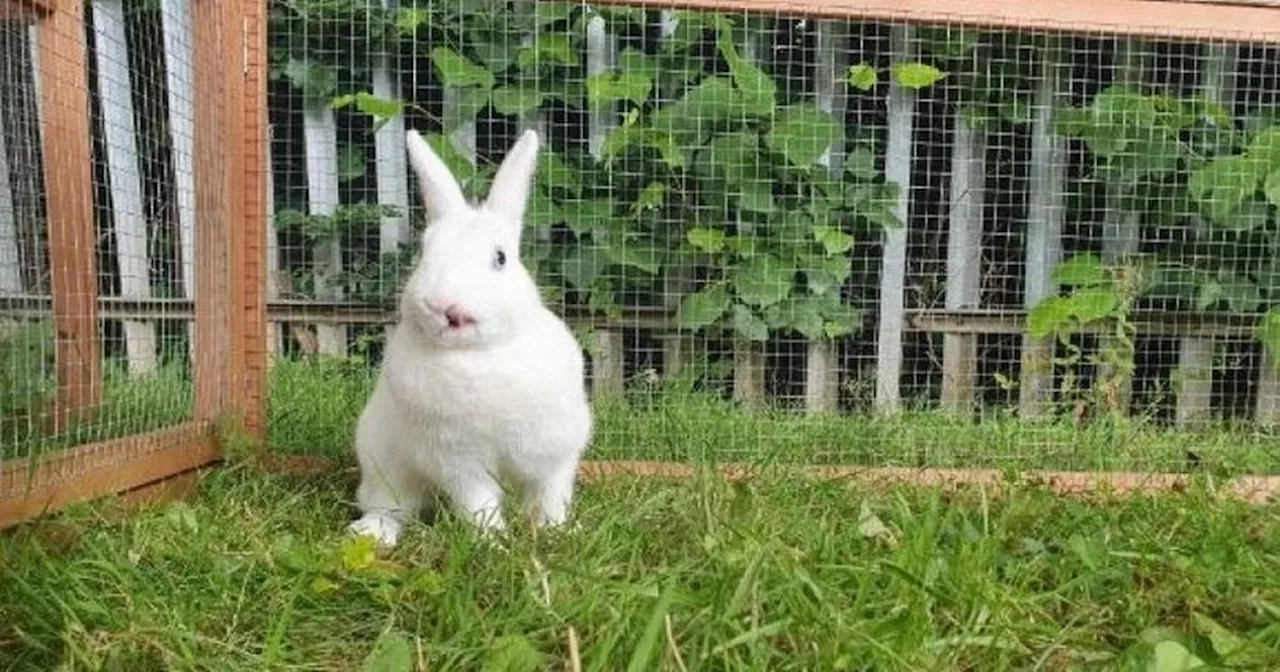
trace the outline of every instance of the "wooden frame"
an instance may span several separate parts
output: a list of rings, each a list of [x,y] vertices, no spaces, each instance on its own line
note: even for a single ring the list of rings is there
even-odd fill
[[[194,0],[193,19],[201,28],[194,31],[197,234],[194,357],[195,404],[193,421],[148,433],[81,446],[27,460],[10,460],[0,467],[0,529],[76,503],[144,488],[219,460],[218,426],[234,417],[251,438],[262,437],[264,408],[264,194],[262,190],[263,131],[259,114],[265,102],[265,4],[255,0]],[[89,100],[83,4],[77,0],[8,0],[47,9],[36,15],[39,36],[44,168],[51,258],[58,389],[54,417],[56,430],[91,416],[103,397],[91,163]]]
[[[656,9],[701,10],[771,14],[787,14],[817,18],[895,22],[956,24],[993,29],[1013,29],[1182,39],[1280,42],[1280,14],[1272,4],[1254,0],[1026,0],[829,0],[822,2],[799,0],[610,0],[610,4],[626,5]]]
[[[261,438],[265,431],[266,312],[266,181],[263,174],[266,151],[266,8],[263,0],[194,0],[195,44],[197,232],[196,294],[190,311],[195,322],[195,408],[192,422],[144,434],[79,447],[23,463],[9,463],[0,468],[0,528],[79,502],[148,486],[218,460],[217,425],[227,417],[238,418],[250,437]],[[91,415],[101,401],[102,385],[98,324],[103,314],[96,288],[88,87],[83,4],[76,0],[0,0],[0,16],[29,18],[39,22],[46,194],[51,255],[55,255],[52,305],[57,331],[58,396],[54,416],[57,428]],[[640,6],[652,9],[695,9],[896,22],[958,24],[997,29],[1023,29],[1184,39],[1280,42],[1280,0],[993,0],[834,0],[820,4],[793,0],[608,0],[610,4]],[[941,485],[998,483],[999,474],[984,470],[890,470],[829,467],[802,469],[804,473],[869,481]],[[1179,487],[1188,478],[1180,475],[1040,474],[1055,490],[1077,492],[1108,484],[1121,490]],[[622,473],[649,476],[690,476],[696,467],[661,463],[595,462],[583,465],[584,479]],[[1231,487],[1252,501],[1280,490],[1280,479],[1244,479]],[[992,316],[967,328],[970,333],[1007,333],[1009,315]],[[908,318],[908,327],[925,328],[939,320],[959,319],[945,312]],[[740,478],[750,470],[737,464],[721,468],[726,477]],[[367,311],[370,322],[386,319],[379,311]]]

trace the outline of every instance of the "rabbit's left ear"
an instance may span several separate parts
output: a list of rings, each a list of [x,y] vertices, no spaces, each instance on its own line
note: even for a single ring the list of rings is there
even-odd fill
[[[519,226],[526,209],[539,151],[539,139],[535,130],[527,130],[520,137],[507,154],[496,173],[483,208]]]

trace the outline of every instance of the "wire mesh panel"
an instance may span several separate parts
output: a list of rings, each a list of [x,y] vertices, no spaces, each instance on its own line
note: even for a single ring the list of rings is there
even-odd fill
[[[1258,36],[1135,31],[1097,16],[1085,33],[908,21],[855,21],[781,13],[485,1],[382,4],[353,1],[271,3],[271,339],[276,356],[268,402],[273,444],[282,451],[347,455],[356,417],[368,396],[397,297],[421,247],[422,203],[405,161],[404,129],[422,131],[472,198],[483,198],[500,159],[523,130],[536,129],[544,142],[524,228],[521,260],[537,279],[545,302],[571,322],[587,354],[598,422],[593,457],[786,459],[874,464],[1178,470],[1210,464],[1270,472],[1277,464],[1269,427],[1278,419],[1280,318],[1275,271],[1280,155],[1276,150],[1277,50]]]
[[[207,460],[213,453],[210,429],[191,420],[211,420],[224,401],[207,402],[197,418],[193,404],[212,379],[197,367],[194,355],[228,350],[229,329],[207,331],[201,344],[194,324],[215,319],[218,307],[234,299],[216,275],[197,297],[197,267],[214,274],[223,262],[216,244],[232,213],[213,207],[225,200],[227,158],[197,166],[197,155],[229,140],[222,123],[226,87],[209,74],[225,72],[231,61],[206,38],[199,66],[193,4],[185,0],[150,2],[95,0],[86,4],[64,3],[25,14],[0,29],[0,302],[0,523],[13,522],[48,505],[138,485]],[[197,173],[208,197],[203,209],[197,207]],[[195,240],[201,230],[207,239],[202,248]],[[39,489],[25,501],[23,493],[35,485]],[[236,153],[224,145],[218,151],[225,157]]]

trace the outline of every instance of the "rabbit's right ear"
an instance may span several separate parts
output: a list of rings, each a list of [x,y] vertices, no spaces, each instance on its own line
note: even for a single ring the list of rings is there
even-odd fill
[[[409,130],[406,135],[407,147],[410,163],[417,177],[428,221],[434,221],[453,211],[466,208],[468,205],[460,186],[446,165],[416,130]]]

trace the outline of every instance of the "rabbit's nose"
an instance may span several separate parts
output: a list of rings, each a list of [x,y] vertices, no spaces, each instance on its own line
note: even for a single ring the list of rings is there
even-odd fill
[[[460,306],[453,304],[445,308],[443,312],[450,328],[457,328],[475,322],[472,318],[462,310]]]

